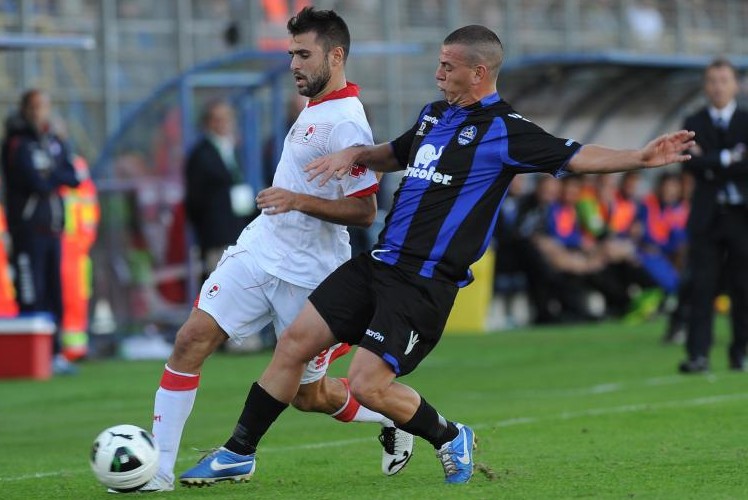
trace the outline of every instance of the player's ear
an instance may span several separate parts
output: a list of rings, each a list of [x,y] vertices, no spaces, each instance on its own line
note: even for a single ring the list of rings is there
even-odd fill
[[[479,83],[487,76],[488,72],[486,66],[482,65],[477,65],[474,69],[473,81],[474,85]]]
[[[335,47],[330,51],[331,63],[337,65],[342,65],[344,61],[344,49],[339,46]]]

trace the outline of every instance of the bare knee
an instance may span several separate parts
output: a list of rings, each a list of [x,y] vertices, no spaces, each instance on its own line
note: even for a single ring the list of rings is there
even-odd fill
[[[304,335],[302,331],[292,325],[281,334],[275,349],[274,358],[286,363],[296,365],[301,363],[305,363],[311,360],[317,354],[309,354],[309,349]]]
[[[169,367],[177,371],[188,373],[197,373],[205,360],[216,348],[228,338],[224,332],[208,314],[201,311],[193,311],[187,321],[180,329],[177,334],[173,351],[168,361]]]

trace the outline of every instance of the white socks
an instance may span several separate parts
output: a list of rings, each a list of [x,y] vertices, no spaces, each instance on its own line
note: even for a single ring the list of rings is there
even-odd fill
[[[160,386],[155,395],[154,412],[152,431],[160,449],[159,470],[158,475],[163,479],[173,483],[174,479],[174,468],[184,427],[193,407],[200,378],[200,374],[191,374],[176,372],[166,365],[161,381]]]

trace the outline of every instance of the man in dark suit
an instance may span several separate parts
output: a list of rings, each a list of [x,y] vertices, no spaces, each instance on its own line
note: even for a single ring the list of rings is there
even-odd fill
[[[745,357],[748,340],[748,157],[745,150],[748,143],[748,113],[736,107],[736,97],[739,91],[737,69],[726,59],[716,59],[706,68],[704,89],[709,105],[686,119],[684,127],[696,132],[697,146],[691,151],[693,159],[684,166],[696,178],[687,230],[690,242],[689,269],[691,276],[691,309],[686,346],[688,358],[678,366],[681,373],[696,373],[709,371],[708,357],[713,338],[714,299],[717,293],[721,273],[726,276],[729,284],[733,338],[728,351],[730,368],[737,371],[746,371]]]
[[[185,202],[186,215],[192,225],[200,248],[203,267],[203,274],[207,275],[214,269],[224,249],[235,241],[245,225],[249,222],[249,217],[254,211],[254,194],[251,189],[243,180],[243,175],[236,158],[234,137],[235,121],[233,110],[225,101],[214,101],[205,107],[202,117],[204,136],[194,147],[189,154],[185,170],[186,189]]]

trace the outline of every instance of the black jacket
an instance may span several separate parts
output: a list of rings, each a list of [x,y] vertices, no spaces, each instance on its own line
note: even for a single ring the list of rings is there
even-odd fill
[[[748,150],[744,159],[725,168],[721,165],[720,156],[722,149],[731,149],[741,142],[748,148],[748,113],[740,109],[736,109],[729,124],[724,140],[724,144],[720,144],[719,133],[712,120],[706,107],[685,119],[684,129],[696,131],[695,140],[704,153],[700,156],[693,156],[691,160],[684,164],[684,168],[695,177],[695,186],[691,202],[688,230],[691,236],[702,234],[709,228],[717,211],[718,194],[728,180],[732,182],[740,192],[744,201],[748,201]]]
[[[185,198],[185,207],[187,216],[195,231],[198,242],[202,250],[226,246],[234,243],[248,220],[235,216],[231,204],[230,191],[235,182],[234,177],[224,162],[218,150],[209,139],[203,138],[194,146],[188,157],[185,170],[186,191]]]
[[[79,184],[68,150],[64,142],[53,134],[39,132],[23,120],[12,118],[6,122],[7,131],[2,147],[2,159],[8,226],[11,233],[25,230],[47,234],[58,234],[64,229],[64,208],[62,199],[58,192],[58,188],[63,185],[75,187]]]

